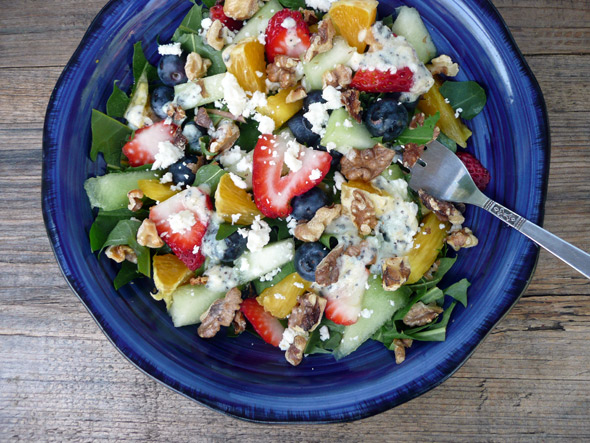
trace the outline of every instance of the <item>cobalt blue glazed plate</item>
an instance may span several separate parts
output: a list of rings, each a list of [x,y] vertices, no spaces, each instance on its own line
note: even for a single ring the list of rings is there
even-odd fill
[[[237,339],[219,337],[209,340],[198,339],[195,327],[174,328],[161,302],[155,302],[149,294],[151,288],[147,281],[114,291],[112,283],[117,266],[103,257],[99,259],[89,250],[88,232],[94,217],[82,186],[87,177],[104,173],[104,164],[91,162],[88,155],[91,143],[90,112],[93,107],[103,110],[115,80],[122,80],[121,87],[129,87],[132,79],[130,68],[133,44],[141,40],[152,63],[157,59],[157,41],[167,41],[190,7],[190,1],[154,0],[111,0],[93,22],[59,80],[49,102],[44,129],[43,164],[43,209],[46,226],[58,262],[67,281],[116,348],[141,370],[172,389],[207,406],[239,418],[267,422],[336,422],[360,419],[394,407],[437,386],[461,366],[495,324],[507,313],[528,285],[538,256],[537,248],[524,237],[478,209],[468,208],[467,223],[478,235],[481,245],[462,253],[448,281],[467,277],[472,283],[468,308],[457,307],[445,342],[415,344],[404,363],[396,366],[393,354],[377,343],[370,342],[340,362],[328,355],[310,356],[298,367],[289,366],[281,352],[246,333]],[[402,3],[418,8],[440,52],[451,55],[461,66],[460,80],[475,80],[485,87],[489,99],[484,112],[469,123],[474,134],[468,146],[492,173],[488,195],[536,223],[541,223],[548,175],[549,143],[547,116],[540,88],[497,11],[488,0],[406,0],[380,3],[380,15],[386,15]]]

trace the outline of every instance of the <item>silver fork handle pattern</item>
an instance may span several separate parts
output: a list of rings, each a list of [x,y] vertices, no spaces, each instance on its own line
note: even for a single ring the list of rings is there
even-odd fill
[[[526,236],[540,246],[575,269],[586,277],[590,279],[590,254],[587,253],[565,241],[546,230],[536,225],[519,215],[490,199],[487,200],[481,207],[497,217]]]

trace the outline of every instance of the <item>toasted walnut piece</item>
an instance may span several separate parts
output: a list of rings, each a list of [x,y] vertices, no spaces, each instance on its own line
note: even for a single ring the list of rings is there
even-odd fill
[[[305,223],[301,223],[297,225],[294,231],[294,236],[298,239],[305,242],[313,242],[318,241],[327,226],[341,214],[342,210],[342,205],[335,205],[332,207],[324,207],[319,209],[311,220]]]
[[[311,43],[304,56],[304,61],[308,62],[317,55],[329,51],[333,46],[333,41],[335,34],[335,29],[331,20],[328,16],[320,22],[318,26],[318,32],[313,34],[311,38]]]
[[[191,172],[195,173],[204,165],[205,161],[205,160],[203,156],[197,156],[197,161],[196,163],[192,162],[185,163],[185,164],[191,171]]]
[[[108,246],[105,251],[106,256],[111,259],[118,263],[121,263],[126,260],[132,263],[137,264],[137,256],[134,250],[130,247],[126,245],[118,245],[114,246]]]
[[[411,129],[415,129],[424,125],[425,118],[426,118],[424,113],[416,113],[412,118],[408,126],[410,130]]]
[[[295,59],[285,55],[277,55],[275,58],[273,63],[268,64],[266,69],[269,82],[278,82],[283,89],[291,88],[297,84],[296,68],[299,62]]]
[[[348,67],[338,63],[334,69],[325,72],[322,76],[323,88],[326,88],[327,86],[338,87],[345,87],[351,84],[352,80],[352,69]]]
[[[323,298],[312,292],[307,292],[298,297],[297,304],[293,309],[289,317],[288,323],[288,327],[299,333],[306,333],[314,331],[321,321],[327,301],[325,298]]]
[[[218,125],[216,130],[214,139],[209,146],[209,150],[214,153],[220,153],[232,147],[238,139],[240,135],[240,131],[236,123],[230,120],[222,120]]]
[[[259,9],[259,5],[258,0],[225,0],[223,10],[226,16],[232,18],[236,20],[246,20],[251,18]]]
[[[376,217],[375,209],[370,199],[365,194],[365,193],[355,189],[352,194],[353,198],[350,208],[350,212],[352,216],[353,222],[358,229],[360,234],[364,236],[369,235],[376,226],[378,221]]]
[[[305,348],[307,344],[307,337],[301,335],[297,335],[294,339],[292,344],[290,345],[285,354],[285,358],[291,365],[296,366],[300,364],[303,358],[303,353]]]
[[[372,32],[367,32],[367,34],[365,37],[364,41],[369,47],[368,52],[375,52],[379,51],[383,49],[383,44],[376,39],[372,26],[371,31]]]
[[[245,331],[247,325],[246,322],[245,318],[242,312],[238,310],[236,313],[232,322],[232,325],[234,329],[234,333],[238,335]]]
[[[210,129],[214,128],[214,125],[206,109],[202,107],[197,109],[197,111],[194,118],[195,123],[200,126],[204,128]]]
[[[370,246],[369,241],[364,240],[359,243],[354,245],[349,246],[343,253],[343,255],[347,255],[353,257],[357,257],[361,259],[366,265],[374,264],[377,258],[376,253],[376,249]]]
[[[185,65],[185,72],[189,81],[193,81],[205,76],[208,70],[212,63],[209,59],[200,57],[202,56],[195,52],[191,52],[187,57]]]
[[[392,257],[387,259],[382,263],[383,288],[387,291],[394,291],[400,288],[407,280],[411,272],[409,262],[406,257]]]
[[[227,292],[224,298],[215,301],[201,317],[202,322],[198,329],[198,335],[203,338],[210,338],[216,335],[221,326],[229,326],[234,319],[236,312],[240,309],[240,305],[242,301],[240,289],[234,288]]]
[[[169,103],[166,112],[169,118],[171,118],[175,124],[179,124],[183,122],[185,120],[186,116],[185,110],[177,104],[173,103]]]
[[[454,225],[461,225],[465,220],[461,213],[452,203],[439,200],[420,189],[418,193],[421,200],[426,207],[434,212],[438,219],[442,221],[448,221]]]
[[[212,47],[217,50],[221,50],[225,45],[224,32],[224,28],[223,23],[219,20],[215,20],[210,27],[207,32],[206,37],[206,42]]]
[[[426,273],[424,274],[424,278],[429,281],[433,279],[434,278],[434,274],[436,273],[438,269],[440,264],[440,260],[436,260]]]
[[[423,153],[425,146],[423,145],[419,145],[415,143],[408,143],[404,146],[403,157],[402,155],[403,165],[407,168],[412,168]]]
[[[136,212],[141,209],[143,204],[142,199],[144,196],[144,192],[139,189],[135,189],[128,192],[127,195],[129,201],[128,208],[131,212]]]
[[[359,98],[360,94],[358,90],[354,89],[347,89],[341,93],[341,100],[349,114],[359,123],[363,122],[362,121],[361,113],[362,111],[362,106]]]
[[[441,55],[437,57],[432,59],[430,64],[426,66],[428,68],[432,75],[441,74],[445,75],[449,77],[455,77],[459,71],[459,67],[457,63],[453,63],[452,59],[447,55]]]
[[[349,180],[356,180],[368,182],[381,174],[391,163],[395,155],[394,151],[387,148],[380,144],[376,144],[373,148],[362,150],[352,149],[341,159],[341,173]]]
[[[298,101],[301,100],[307,96],[307,92],[303,86],[300,85],[296,87],[296,88],[289,92],[289,93],[285,99],[286,104],[287,103],[293,103]]]
[[[316,283],[321,286],[328,286],[336,282],[339,277],[339,271],[337,263],[338,258],[343,254],[345,250],[343,246],[339,245],[330,252],[318,265],[315,272]]]
[[[478,239],[469,228],[463,228],[459,230],[452,232],[446,239],[446,243],[450,245],[456,252],[463,248],[469,248],[474,247],[478,245]]]
[[[301,13],[306,24],[309,26],[316,24],[319,20],[315,12],[316,11],[300,8],[299,10]]]
[[[199,286],[208,284],[207,283],[209,278],[206,276],[197,276],[199,277],[194,277],[189,280],[189,284],[195,286]]]
[[[426,306],[423,302],[419,301],[412,306],[410,310],[403,318],[403,323],[408,326],[413,327],[422,326],[430,323],[437,318],[439,314],[443,313],[443,309],[434,303],[427,304]]]
[[[146,217],[143,221],[138,230],[137,235],[137,241],[141,246],[145,246],[151,248],[159,248],[164,246],[164,242],[159,236],[157,230],[156,225],[153,221]]]
[[[394,339],[393,341],[395,358],[396,360],[396,364],[400,364],[404,362],[406,354],[405,353],[405,349],[411,347],[413,340],[409,339]]]

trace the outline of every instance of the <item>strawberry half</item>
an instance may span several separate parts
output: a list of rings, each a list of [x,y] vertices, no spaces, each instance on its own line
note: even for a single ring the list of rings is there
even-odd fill
[[[275,14],[270,20],[266,29],[265,44],[267,60],[270,63],[274,62],[275,55],[283,54],[294,58],[298,58],[307,51],[310,45],[310,31],[300,12],[288,9],[283,9]]]
[[[262,306],[254,298],[244,299],[241,304],[240,309],[244,315],[264,341],[276,347],[278,347],[282,339],[284,328],[277,318],[273,317],[270,313],[266,312]]]
[[[236,31],[242,28],[243,22],[239,20],[236,20],[227,16],[224,11],[221,2],[210,8],[210,19],[213,21],[220,20],[222,24],[232,31]]]
[[[199,188],[192,187],[175,195],[151,208],[149,218],[155,222],[158,234],[172,250],[186,265],[190,270],[195,270],[201,266],[206,259],[199,249],[210,219],[212,206],[209,196],[203,193]]]
[[[407,66],[394,72],[376,70],[360,70],[356,72],[352,80],[350,87],[362,91],[376,93],[405,92],[409,92],[413,85],[414,81],[414,76],[412,72]]]
[[[491,176],[489,172],[479,161],[479,160],[469,153],[467,152],[457,152],[456,156],[457,155],[464,164],[468,170],[477,187],[482,191],[485,190],[491,179]]]
[[[162,121],[137,130],[132,140],[126,143],[122,149],[123,153],[129,160],[130,166],[135,167],[153,163],[156,155],[159,151],[158,143],[168,141],[174,143],[178,129],[175,124],[167,124]]]
[[[290,204],[291,199],[308,191],[320,183],[329,171],[332,158],[329,153],[311,149],[299,144],[293,140],[268,134],[264,134],[260,137],[253,154],[253,174],[252,178],[254,199],[257,207],[265,216],[270,218],[287,217],[292,211]],[[299,170],[289,172],[286,176],[282,176],[283,167],[285,154],[289,148],[298,147]]]

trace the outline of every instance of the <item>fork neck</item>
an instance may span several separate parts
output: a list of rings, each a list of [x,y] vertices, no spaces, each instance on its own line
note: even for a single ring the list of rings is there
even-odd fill
[[[489,203],[494,201],[488,197],[481,192],[482,191],[476,190],[478,191],[473,192],[469,197],[464,200],[464,203],[466,203],[481,207],[481,208],[485,208],[485,206],[491,204]]]

